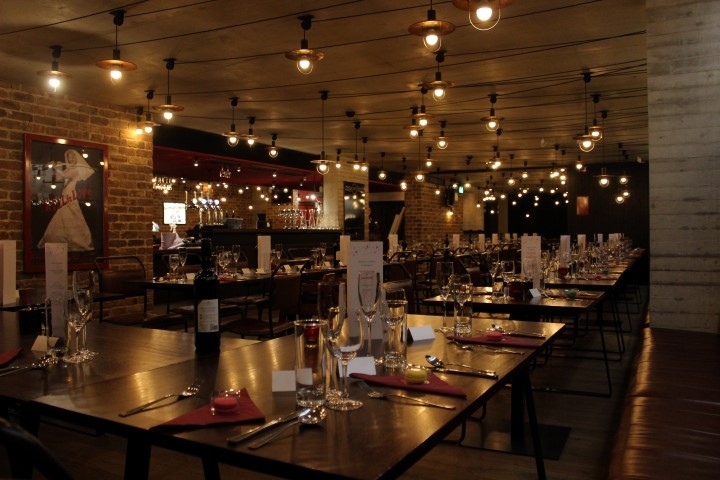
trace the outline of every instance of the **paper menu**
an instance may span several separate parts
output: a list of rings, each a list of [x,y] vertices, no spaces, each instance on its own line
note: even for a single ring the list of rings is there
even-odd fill
[[[4,240],[0,242],[0,270],[2,274],[0,277],[0,290],[2,290],[2,305],[16,302],[17,293],[16,284],[16,242],[13,240]]]
[[[67,243],[45,243],[45,262],[46,298],[51,300],[52,309],[51,313],[52,323],[53,336],[63,336],[64,327],[67,301],[68,283],[68,266]]]
[[[362,271],[370,271],[375,273],[379,277],[379,281],[382,285],[383,279],[383,261],[382,250],[383,246],[382,242],[353,241],[355,242],[349,242],[348,250],[347,279],[347,288],[348,316],[355,315],[360,306],[358,291],[358,274]],[[373,338],[382,338],[382,333],[383,329],[381,325],[377,328],[373,328]],[[375,325],[379,325],[379,321],[375,319]]]
[[[389,258],[397,251],[398,241],[398,235],[396,234],[389,234],[388,237],[388,258]]]
[[[340,238],[339,248],[339,252],[340,258],[338,259],[343,265],[347,266],[349,263],[349,258],[351,239],[350,235],[341,235]]]
[[[460,246],[460,234],[452,234],[452,237],[451,246],[453,250],[457,250]]]
[[[493,233],[491,239],[493,245],[499,244],[499,237],[497,233]]]
[[[584,253],[586,244],[586,235],[584,234],[578,234],[577,237],[579,251],[580,253]]]
[[[482,252],[483,251],[485,250],[485,235],[483,234],[479,234],[478,237],[477,246],[478,244],[478,250]]]
[[[257,260],[257,264],[258,270],[262,273],[270,273],[271,271],[270,252],[271,254],[271,236],[265,235],[257,235],[257,254],[258,256]]]
[[[532,276],[533,280],[533,288],[539,288],[539,270],[541,267],[541,236],[528,236],[526,235],[521,237],[521,265],[523,276],[527,277]],[[535,272],[525,271],[534,263]]]

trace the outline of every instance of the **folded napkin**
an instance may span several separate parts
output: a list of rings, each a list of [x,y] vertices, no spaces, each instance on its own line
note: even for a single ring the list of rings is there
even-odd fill
[[[577,292],[574,298],[579,299],[584,299],[593,300],[599,298],[602,294],[602,292],[584,291],[577,291]],[[546,290],[547,295],[552,298],[570,298],[565,292],[556,290]]]
[[[265,417],[251,399],[246,389],[243,388],[239,393],[238,400],[238,406],[235,410],[212,415],[210,405],[206,405],[193,411],[182,415],[174,419],[156,426],[152,429],[171,428],[199,427],[211,425],[229,424],[253,421],[264,421]]]
[[[5,352],[0,353],[0,367],[2,367],[9,363],[17,357],[21,352],[21,348],[16,349]]]
[[[541,339],[535,340],[528,338],[515,337],[504,335],[498,340],[490,338],[486,335],[481,336],[471,337],[461,337],[449,336],[446,338],[462,343],[469,343],[493,345],[503,347],[508,347],[512,346],[517,347],[526,347],[533,348],[539,345],[538,340],[543,340]]]
[[[428,383],[420,384],[410,384],[406,382],[404,376],[391,376],[371,375],[359,373],[354,373],[350,374],[351,377],[363,380],[370,383],[407,390],[421,391],[422,392],[466,398],[465,392],[458,388],[452,386],[439,378],[428,372]]]

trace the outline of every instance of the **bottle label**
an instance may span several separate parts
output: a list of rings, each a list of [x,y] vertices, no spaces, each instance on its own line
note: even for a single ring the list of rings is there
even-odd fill
[[[206,299],[200,301],[197,306],[198,323],[197,330],[200,333],[210,333],[219,331],[219,303],[218,299]]]

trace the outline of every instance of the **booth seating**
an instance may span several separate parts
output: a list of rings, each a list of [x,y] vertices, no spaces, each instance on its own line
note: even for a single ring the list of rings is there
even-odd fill
[[[634,376],[628,388],[612,453],[608,476],[609,480],[638,479],[716,479],[720,474],[720,335],[696,332],[655,328],[646,328],[643,333],[642,344],[635,362]]]

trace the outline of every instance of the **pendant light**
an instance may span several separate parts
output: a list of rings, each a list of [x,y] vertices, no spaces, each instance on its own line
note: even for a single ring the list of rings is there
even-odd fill
[[[433,164],[433,160],[431,155],[432,151],[432,146],[428,146],[427,149],[427,157],[425,163],[425,164],[427,168],[431,168]]]
[[[589,133],[594,141],[600,141],[603,137],[603,127],[597,125],[597,122],[595,108],[598,103],[600,98],[600,94],[592,94],[593,104],[593,123],[589,130]],[[604,110],[605,114],[608,112]]]
[[[487,130],[492,132],[497,131],[500,126],[500,122],[505,118],[500,116],[496,116],[496,114],[494,106],[497,100],[497,93],[493,93],[489,95],[491,105],[490,112],[489,116],[483,117],[481,119],[485,124]]]
[[[256,117],[252,116],[248,117],[249,125],[248,133],[240,135],[240,138],[244,139],[249,147],[253,146],[256,140],[260,139],[260,136],[253,134],[253,126],[255,122]]]
[[[406,191],[408,187],[408,183],[405,176],[406,168],[406,158],[404,157],[403,156],[402,161],[403,177],[400,183],[400,187],[402,191]]]
[[[360,171],[363,172],[367,172],[368,168],[368,166],[366,160],[366,146],[368,139],[368,137],[364,136],[366,137],[362,137],[363,147],[363,152],[362,161],[360,165]]]
[[[340,157],[341,153],[341,149],[337,149],[336,154],[336,160],[335,165],[336,169],[340,169],[342,166]]]
[[[412,117],[417,121],[417,125],[423,129],[428,125],[430,120],[434,117],[432,114],[427,113],[425,104],[424,103],[424,96],[428,90],[422,85],[421,90],[421,104],[419,112],[414,113]]]
[[[380,169],[378,173],[378,179],[382,181],[386,180],[387,178],[387,173],[384,169],[384,164],[385,152],[380,152],[381,160],[381,164]]]
[[[47,79],[47,84],[53,93],[57,92],[61,87],[64,79],[72,78],[70,75],[60,71],[59,68],[59,59],[61,54],[62,46],[58,45],[54,45],[49,48],[52,50],[52,61],[50,70],[42,70],[37,72],[38,75]]]
[[[510,162],[510,176],[507,181],[507,185],[513,187],[516,183],[516,181],[513,176],[512,165],[514,158],[514,154],[510,154],[509,156]]]
[[[167,78],[167,91],[165,104],[153,107],[153,109],[162,113],[164,118],[169,122],[172,118],[175,112],[183,111],[184,110],[183,106],[173,104],[170,92],[170,73],[174,68],[176,58],[167,58],[162,60],[166,62]]]
[[[310,74],[312,71],[314,66],[313,62],[322,60],[324,57],[324,53],[318,50],[308,49],[308,41],[305,37],[306,32],[311,28],[312,24],[313,15],[304,15],[297,18],[301,21],[301,26],[303,30],[303,37],[300,49],[289,51],[285,53],[285,58],[295,61],[298,71],[303,74]]]
[[[447,148],[448,144],[448,139],[445,135],[444,129],[446,128],[446,120],[441,120],[440,123],[441,128],[439,136],[435,138],[436,142],[436,145],[438,148],[443,150]]]
[[[445,60],[445,52],[441,50],[436,54],[437,70],[435,73],[435,81],[424,83],[424,87],[431,91],[435,101],[439,101],[444,99],[448,89],[454,87],[454,82],[447,81],[442,79],[442,74],[440,70],[440,64]]]
[[[115,26],[115,47],[113,50],[113,58],[111,59],[98,61],[95,65],[110,72],[110,78],[112,83],[115,84],[122,79],[123,72],[131,71],[137,68],[136,64],[126,61],[120,59],[120,51],[118,47],[118,27],[124,23],[125,10],[120,9],[109,12],[113,17],[113,22]]]
[[[423,42],[426,48],[431,52],[437,52],[441,47],[441,37],[449,34],[453,32],[455,27],[452,23],[436,19],[436,12],[433,8],[432,0],[430,2],[430,8],[427,12],[427,20],[414,23],[408,27],[410,33],[417,36],[423,37]]]
[[[329,171],[329,163],[326,159],[324,143],[325,136],[324,135],[324,110],[325,102],[328,97],[328,91],[324,90],[320,92],[321,94],[321,136],[322,148],[320,158],[316,160],[312,160],[311,163],[315,164],[317,172],[321,175],[326,175]]]
[[[411,125],[403,127],[408,131],[411,138],[417,138],[420,131],[424,128],[417,124],[416,114],[417,116],[419,112],[418,107],[412,107],[411,112]]]
[[[154,97],[154,89],[145,90],[147,102],[147,107],[145,111],[145,120],[143,129],[146,134],[152,134],[154,127],[159,126],[160,125],[153,121],[151,109],[150,102]]]
[[[137,107],[136,108],[136,132],[135,130],[136,135],[142,135],[144,132],[142,120],[142,117],[144,112],[144,108],[141,106]]]
[[[475,29],[483,31],[490,30],[499,23],[502,9],[514,3],[514,0],[452,0],[453,6],[461,10],[468,12],[468,18],[469,22]]]
[[[236,130],[235,117],[235,109],[238,103],[238,97],[232,97],[230,100],[231,104],[232,116],[232,121],[230,131],[224,132],[222,135],[226,137],[227,143],[230,147],[234,147],[238,145],[239,141],[240,135]]]
[[[419,135],[418,140],[418,170],[415,172],[414,177],[415,182],[420,183],[424,182],[425,178],[425,175],[421,165],[422,156],[421,154],[422,148],[421,143],[421,139],[422,135]]]
[[[360,165],[358,151],[358,133],[360,126],[360,121],[356,121],[354,122],[355,134],[355,152],[353,166],[353,170],[356,171],[360,171]],[[354,116],[354,111],[353,114]]]
[[[276,146],[277,135],[276,133],[272,133],[272,137],[271,135],[272,141],[271,146],[267,147],[267,149],[268,155],[272,158],[277,158],[278,154],[279,154],[279,150]]]
[[[595,177],[598,178],[598,183],[600,187],[605,188],[609,186],[610,184],[610,180],[611,176],[607,174],[606,169],[607,168],[603,167],[601,169],[601,174]]]
[[[581,151],[587,153],[593,150],[595,142],[590,134],[587,119],[587,85],[591,79],[591,75],[588,71],[583,74],[584,86],[584,94],[585,116],[585,120],[584,133],[576,137],[576,140]]]

